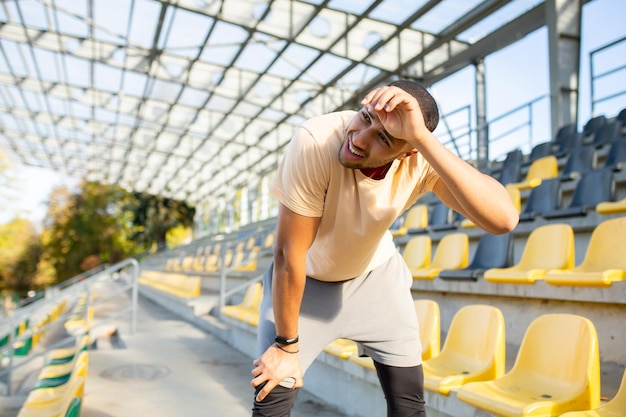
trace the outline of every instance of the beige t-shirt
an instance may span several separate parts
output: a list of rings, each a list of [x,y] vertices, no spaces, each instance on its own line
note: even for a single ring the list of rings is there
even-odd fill
[[[345,111],[321,116],[308,120],[299,127],[288,145],[272,186],[272,192],[287,208],[300,215],[310,217],[321,217],[318,233],[307,254],[306,275],[322,281],[341,281],[354,278],[372,270],[390,258],[397,250],[388,229],[400,214],[413,205],[420,196],[433,188],[438,176],[432,167],[419,153],[394,162],[383,180],[373,180],[357,169],[346,168],[338,161],[338,153],[344,138],[344,130],[356,112]]]

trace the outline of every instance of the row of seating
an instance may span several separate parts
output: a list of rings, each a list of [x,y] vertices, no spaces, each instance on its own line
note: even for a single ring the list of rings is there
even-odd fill
[[[142,270],[138,280],[139,284],[144,285],[169,294],[179,298],[187,298],[200,296],[201,290],[201,277],[188,275],[179,273],[167,272],[152,270]]]
[[[44,362],[34,385],[29,392],[19,412],[17,417],[80,417],[82,410],[84,395],[84,388],[88,367],[90,332],[93,320],[93,307],[89,304],[94,299],[84,292],[79,296],[68,317],[63,324],[68,333],[74,338],[74,345],[69,347],[53,349],[45,355]]]
[[[532,221],[539,217],[550,220],[576,216],[584,216],[594,209],[601,214],[610,214],[626,212],[626,198],[615,202],[616,192],[616,180],[612,170],[604,169],[596,169],[585,172],[577,181],[570,202],[565,207],[562,203],[563,187],[561,178],[535,178],[536,182],[530,191],[523,209],[519,189],[513,184],[508,184],[506,188],[514,204],[520,213],[520,222]],[[448,231],[459,228],[474,228],[474,224],[459,213],[453,212],[444,203],[437,201],[429,207],[425,204],[415,204],[390,230],[393,236],[397,238],[402,236],[433,232]]]
[[[552,140],[540,143],[534,146],[529,154],[525,155],[518,149],[510,151],[499,168],[499,173],[503,183],[520,181],[519,175],[520,169],[532,165],[535,161],[548,156],[559,158],[569,157],[575,149],[588,146],[598,149],[609,147],[616,142],[624,139],[626,135],[626,109],[622,109],[618,115],[612,118],[608,118],[604,115],[593,117],[586,122],[581,132],[574,123],[561,126]],[[498,173],[494,170],[493,174]]]
[[[48,354],[43,367],[38,375],[36,383],[29,393],[17,417],[78,417],[81,413],[84,394],[84,386],[87,373],[89,336],[85,334],[76,338],[75,346],[68,348],[55,349]]]
[[[164,268],[166,271],[179,272],[186,272],[207,273],[217,272],[224,268],[238,272],[246,272],[255,271],[257,267],[257,260],[261,251],[271,249],[274,243],[274,232],[258,232],[245,237],[236,239],[228,246],[220,241],[215,242],[204,247],[198,248],[195,255],[185,255],[177,257],[172,257],[168,259]]]
[[[502,312],[494,306],[475,304],[462,307],[454,316],[448,330],[443,346],[440,350],[440,315],[438,303],[432,300],[419,299],[414,301],[416,315],[420,324],[420,339],[423,347],[422,356],[426,389],[444,395],[456,390],[459,399],[498,415],[507,416],[558,416],[566,412],[597,409],[600,405],[600,386],[601,382],[598,341],[595,327],[591,321],[579,315],[567,314],[545,314],[532,321],[524,336],[513,367],[506,373],[506,349],[505,322]],[[257,282],[249,286],[242,303],[222,308],[222,314],[257,327],[260,302],[262,298],[262,285]],[[324,348],[327,353],[375,371],[371,358],[358,356],[358,345],[351,340],[337,339]],[[599,409],[597,416],[611,416],[603,411],[626,406],[626,385],[622,381],[622,386],[613,400]],[[579,417],[575,414],[567,417]]]
[[[12,355],[16,356],[25,356],[29,354],[33,348],[35,348],[41,339],[45,335],[51,324],[57,320],[64,312],[66,308],[66,299],[48,308],[47,310],[38,312],[37,316],[20,321],[19,325],[14,330],[14,339],[24,337],[23,339],[13,343]],[[0,348],[3,352],[3,356],[7,356],[11,353],[5,347],[9,342],[10,336],[7,332],[0,340]],[[30,328],[32,320],[35,324]]]
[[[472,261],[468,262],[469,237],[463,232],[449,233],[441,239],[431,260],[431,239],[429,235],[422,235],[411,238],[407,243],[402,253],[403,257],[410,269],[414,279],[425,279],[476,280],[482,276],[486,281],[501,283],[521,283],[530,284],[540,279],[554,285],[589,286],[610,286],[614,281],[626,280],[626,259],[623,255],[623,249],[626,245],[626,216],[605,220],[593,229],[586,250],[585,256],[580,264],[575,265],[575,250],[574,231],[571,225],[564,223],[551,223],[540,226],[532,230],[527,239],[519,261],[513,265],[512,233],[497,236],[486,233],[479,240]]]
[[[448,396],[453,390],[462,401],[500,416],[558,416],[566,412],[592,412],[597,416],[622,416],[608,413],[626,405],[626,385],[623,381],[617,395],[609,402],[601,407],[600,387],[601,381],[598,344],[595,327],[591,321],[579,315],[567,314],[545,314],[534,320],[528,327],[512,368],[506,373],[506,346],[504,317],[498,308],[487,305],[476,304],[463,307],[455,314],[448,330],[443,347],[439,352],[439,307],[433,300],[415,300],[415,306],[420,324],[420,338],[424,347],[423,354],[424,385],[427,390]],[[358,356],[356,343],[342,338],[330,344],[325,351],[374,371],[372,358]],[[586,414],[568,414],[568,417],[581,417]],[[545,346],[560,346],[554,349]]]

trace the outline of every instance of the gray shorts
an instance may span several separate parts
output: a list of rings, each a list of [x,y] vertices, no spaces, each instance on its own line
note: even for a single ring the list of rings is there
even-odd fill
[[[327,345],[338,338],[350,339],[358,343],[360,355],[369,356],[377,362],[390,366],[407,367],[421,364],[421,347],[418,324],[411,292],[412,276],[401,255],[397,253],[381,266],[366,274],[350,280],[339,282],[324,282],[308,277],[306,282],[299,320],[300,353],[301,367],[304,372]],[[264,292],[259,323],[258,344],[258,355],[262,353],[274,342],[275,330],[271,296],[272,266],[265,275],[263,283]]]

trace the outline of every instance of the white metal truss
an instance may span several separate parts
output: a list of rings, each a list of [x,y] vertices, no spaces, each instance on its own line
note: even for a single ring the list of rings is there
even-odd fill
[[[195,0],[6,0],[0,4],[0,147],[27,165],[49,168],[67,174],[196,203],[226,195],[245,184],[254,184],[274,169],[294,127],[308,117],[336,109],[353,108],[359,97],[368,89],[397,77],[410,77],[431,84],[513,42],[545,24],[544,2],[539,0]]]

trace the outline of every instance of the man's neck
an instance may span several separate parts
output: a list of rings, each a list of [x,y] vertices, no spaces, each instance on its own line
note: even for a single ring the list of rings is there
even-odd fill
[[[393,162],[391,162],[387,164],[380,167],[372,168],[365,168],[359,170],[365,175],[375,180],[378,180],[383,179],[391,166]]]

